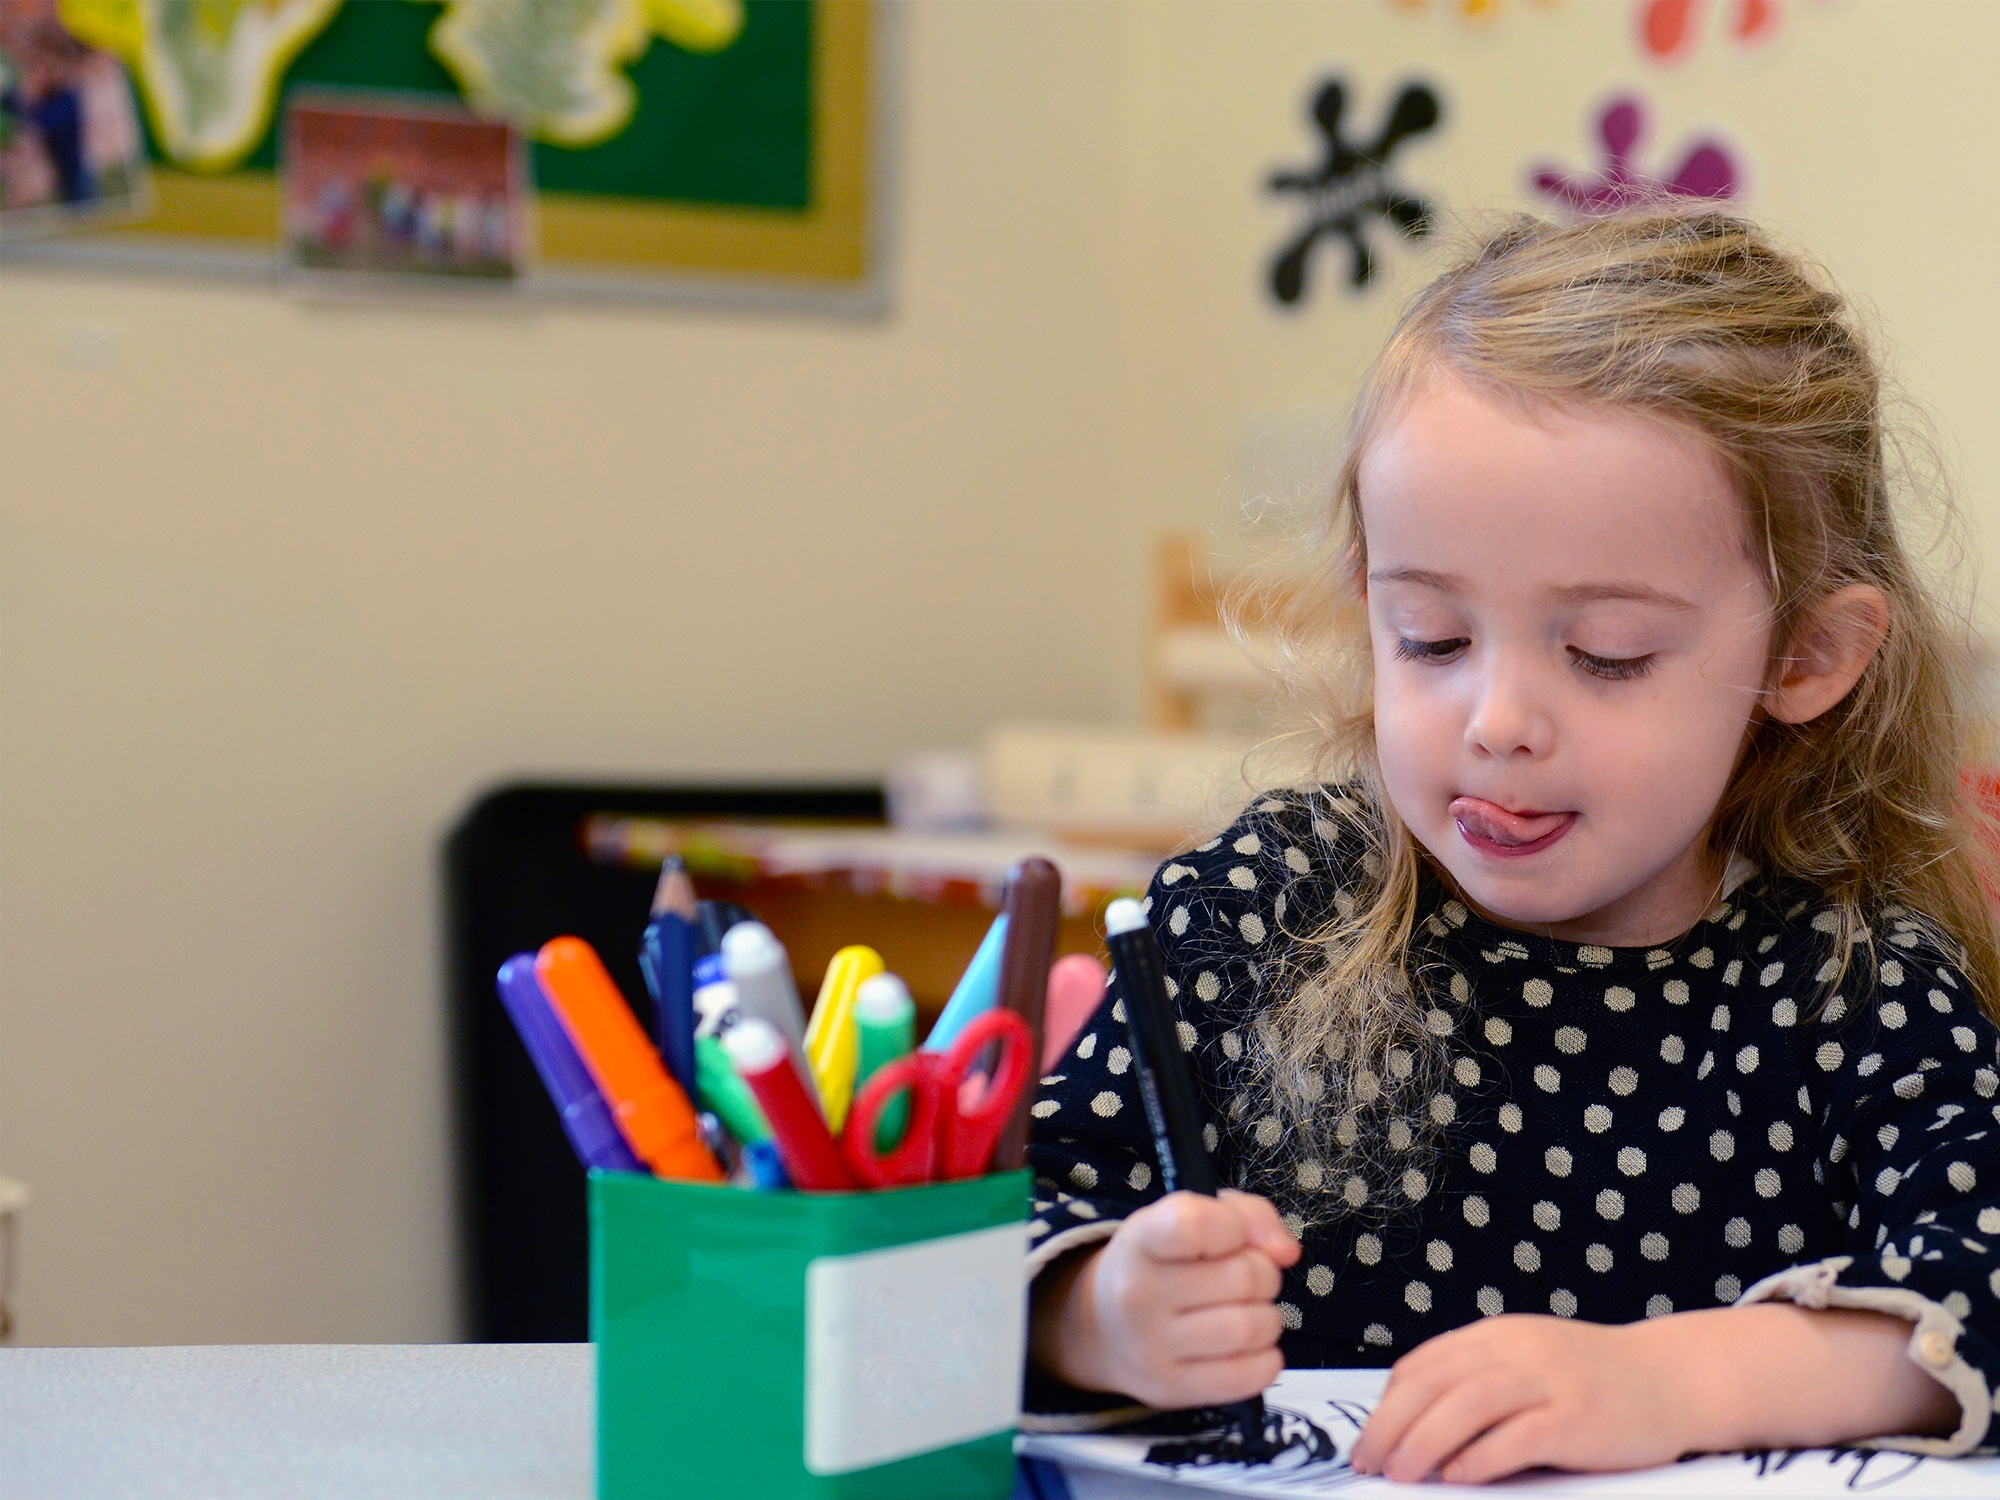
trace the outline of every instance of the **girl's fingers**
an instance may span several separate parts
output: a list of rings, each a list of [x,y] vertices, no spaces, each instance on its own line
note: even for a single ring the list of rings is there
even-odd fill
[[[1398,1443],[1387,1454],[1381,1470],[1388,1479],[1400,1482],[1417,1482],[1438,1471],[1456,1454],[1491,1429],[1533,1405],[1538,1399],[1537,1386],[1515,1370],[1495,1369],[1446,1387],[1409,1425]]]
[[[1262,1250],[1279,1266],[1290,1266],[1302,1252],[1298,1241],[1286,1227],[1276,1207],[1266,1198],[1232,1189],[1223,1189],[1218,1199],[1237,1213],[1243,1224],[1246,1240]]]
[[[1275,1348],[1260,1352],[1224,1358],[1189,1361],[1175,1366],[1163,1385],[1157,1405],[1177,1407],[1209,1406],[1242,1400],[1261,1393],[1283,1372],[1283,1355]]]
[[[1205,1308],[1176,1317],[1170,1335],[1170,1356],[1180,1361],[1227,1359],[1249,1354],[1261,1354],[1274,1348],[1282,1332],[1282,1320],[1274,1304],[1267,1303],[1240,1303]]]
[[[1139,1211],[1126,1220],[1122,1231],[1131,1234],[1134,1247],[1152,1260],[1168,1262],[1214,1259],[1233,1254],[1247,1244],[1243,1218],[1219,1200],[1185,1192],[1176,1192]]]
[[[1221,1260],[1168,1263],[1156,1269],[1161,1304],[1175,1313],[1228,1304],[1251,1303],[1273,1304],[1282,1285],[1282,1272],[1261,1250],[1246,1248]]]
[[[1355,1463],[1367,1472],[1379,1472],[1383,1462],[1395,1448],[1410,1424],[1446,1389],[1491,1367],[1493,1335],[1506,1332],[1507,1319],[1503,1317],[1485,1320],[1429,1339],[1394,1363],[1385,1392],[1355,1447]]]
[[[1493,1481],[1537,1465],[1552,1462],[1557,1456],[1554,1440],[1557,1435],[1547,1407],[1532,1407],[1500,1422],[1444,1463],[1439,1476],[1448,1483],[1478,1484]]]
[[[1394,1452],[1411,1426],[1452,1381],[1446,1371],[1412,1369],[1409,1355],[1394,1366],[1383,1396],[1372,1413],[1353,1449],[1351,1461],[1356,1469],[1365,1473],[1380,1473],[1387,1457]]]

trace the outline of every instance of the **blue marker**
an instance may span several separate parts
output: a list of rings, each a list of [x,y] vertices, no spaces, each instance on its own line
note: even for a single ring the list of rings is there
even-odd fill
[[[535,974],[536,954],[527,952],[510,958],[498,971],[498,994],[554,1104],[565,1132],[585,1167],[642,1174],[646,1171],[622,1136],[612,1114],[552,1008]]]
[[[966,1026],[998,1003],[1001,964],[1005,942],[1007,918],[1003,911],[991,925],[921,1049],[926,1052],[943,1052],[949,1048]]]
[[[790,1191],[793,1187],[776,1144],[771,1139],[746,1143],[741,1150],[741,1168],[757,1191]]]

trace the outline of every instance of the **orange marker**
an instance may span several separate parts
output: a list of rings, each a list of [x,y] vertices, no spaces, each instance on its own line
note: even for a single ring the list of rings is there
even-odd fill
[[[636,1156],[661,1178],[721,1182],[725,1175],[699,1139],[695,1114],[684,1091],[668,1073],[594,950],[582,939],[565,936],[544,944],[535,961],[535,974]]]

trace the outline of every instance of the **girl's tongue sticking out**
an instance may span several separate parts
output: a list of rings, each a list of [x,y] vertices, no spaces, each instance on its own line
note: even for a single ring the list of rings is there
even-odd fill
[[[1519,855],[1537,852],[1556,842],[1575,822],[1575,812],[1513,812],[1478,797],[1462,796],[1454,799],[1448,809],[1465,841],[1484,852],[1505,855]]]

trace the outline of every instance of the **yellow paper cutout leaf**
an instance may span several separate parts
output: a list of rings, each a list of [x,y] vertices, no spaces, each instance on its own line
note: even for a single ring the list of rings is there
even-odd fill
[[[432,51],[453,74],[469,103],[480,113],[507,119],[529,137],[569,147],[592,146],[618,133],[628,123],[637,101],[635,88],[622,70],[651,44],[644,13],[637,0],[446,0],[446,10],[429,34]]]
[[[746,21],[743,0],[642,0],[649,29],[669,42],[687,51],[706,54],[725,50],[740,34]]]
[[[269,128],[283,74],[297,53],[326,26],[343,0],[59,0],[59,19],[79,39],[120,56],[128,65],[162,151],[179,166],[209,172],[228,170],[250,154]]]

